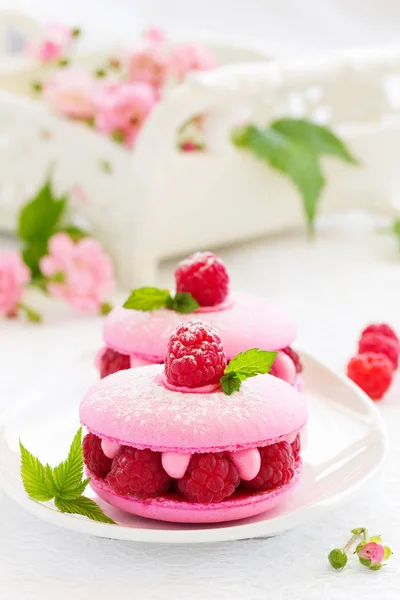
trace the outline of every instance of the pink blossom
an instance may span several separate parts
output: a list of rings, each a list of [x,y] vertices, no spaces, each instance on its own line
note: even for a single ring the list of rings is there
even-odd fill
[[[176,47],[173,51],[171,57],[170,66],[171,74],[181,80],[191,71],[203,71],[212,69],[217,66],[217,61],[211,52],[205,47],[199,44],[194,43],[192,44],[183,44]]]
[[[18,252],[9,251],[0,253],[0,314],[4,315],[10,313],[11,317],[17,313],[17,306],[24,292],[24,285],[30,281],[30,271],[23,262]]]
[[[87,119],[93,117],[95,110],[95,98],[97,87],[97,82],[90,73],[73,68],[65,68],[55,73],[44,86],[44,97],[53,108],[67,116],[78,119]]]
[[[31,42],[27,42],[25,49],[28,54],[34,58],[45,64],[57,60],[63,56],[73,36],[73,30],[70,28],[60,24],[52,23],[47,26],[44,33],[43,39],[37,43]]]
[[[110,293],[114,284],[113,269],[111,260],[97,241],[91,238],[84,238],[75,243],[67,234],[57,233],[49,240],[49,254],[41,259],[40,268],[43,274],[49,279],[48,290],[51,295],[62,298],[68,302],[71,306],[79,310],[93,312],[99,310],[104,301],[105,296]]]
[[[117,133],[121,135],[124,143],[131,148],[143,123],[153,108],[157,100],[155,91],[149,84],[143,83],[136,83],[114,84],[107,83],[96,99],[97,105],[95,120],[95,126],[101,132],[107,134]]]
[[[128,73],[128,78],[130,82],[145,82],[157,89],[159,89],[165,85],[169,75],[169,67],[170,59],[167,47],[162,43],[150,37],[144,40],[141,44],[125,51],[125,61],[127,65]]]
[[[363,545],[358,551],[358,557],[364,560],[370,561],[369,566],[373,566],[381,564],[384,558],[385,551],[384,546],[375,542],[371,541]]]

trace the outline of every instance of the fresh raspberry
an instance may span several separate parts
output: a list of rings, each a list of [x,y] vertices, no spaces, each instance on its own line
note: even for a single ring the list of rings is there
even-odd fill
[[[250,481],[244,482],[245,486],[258,491],[264,491],[284,485],[290,482],[294,475],[295,462],[290,444],[285,441],[260,448],[261,464],[260,470],[256,477]]]
[[[175,271],[176,287],[176,292],[187,292],[191,294],[201,306],[214,306],[224,301],[228,294],[229,278],[226,268],[222,260],[210,252],[197,252],[181,262]]]
[[[289,356],[292,360],[295,366],[297,375],[303,371],[303,366],[301,362],[299,354],[296,352],[290,347],[285,347],[282,351]]]
[[[187,470],[183,478],[178,481],[178,488],[190,501],[206,504],[219,502],[231,496],[240,483],[240,476],[236,467],[230,459],[222,452],[218,453],[195,454],[191,459]]]
[[[368,333],[362,336],[359,342],[359,346],[358,350],[359,354],[370,353],[383,354],[387,356],[391,362],[394,369],[397,369],[400,349],[399,344],[393,339],[380,334],[371,332],[373,333]]]
[[[378,333],[384,336],[391,338],[399,344],[399,339],[395,332],[389,325],[385,324],[371,324],[365,328],[362,332],[361,337],[367,334],[372,333]]]
[[[295,439],[291,444],[292,451],[293,455],[295,461],[298,461],[300,458],[301,443],[300,440],[300,434],[298,434]]]
[[[112,464],[112,460],[105,455],[101,447],[101,439],[92,433],[89,433],[84,437],[82,445],[83,445],[83,451],[84,463],[92,474],[101,478],[105,478],[110,471]]]
[[[103,378],[107,376],[116,372],[130,368],[130,359],[129,355],[122,354],[115,351],[110,348],[106,348],[100,360],[100,377]]]
[[[107,477],[107,482],[114,492],[120,496],[134,496],[138,498],[145,498],[158,496],[166,493],[170,486],[170,478],[163,468],[161,461],[161,453],[152,451],[148,449],[140,450],[130,447],[122,447],[113,461],[111,470]]]
[[[218,383],[223,375],[226,365],[226,358],[221,341],[216,331],[210,326],[200,321],[189,321],[178,326],[169,339],[165,356],[165,374],[170,383],[177,386],[198,387]]]
[[[380,399],[385,394],[391,383],[393,376],[393,366],[389,358],[385,354],[368,353],[360,355],[357,355],[350,360],[347,367],[347,376],[356,383],[371,399],[376,400]]]

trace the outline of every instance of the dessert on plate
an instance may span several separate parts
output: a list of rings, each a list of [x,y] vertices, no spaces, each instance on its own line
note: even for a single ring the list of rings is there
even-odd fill
[[[307,419],[306,400],[293,386],[267,373],[277,353],[252,349],[239,355],[228,362],[219,334],[208,324],[193,320],[179,325],[167,341],[164,364],[155,364],[120,371],[102,379],[90,388],[80,404],[80,420],[89,432],[83,440],[84,459],[91,486],[101,498],[118,508],[136,515],[165,521],[195,523],[223,522],[248,517],[268,510],[283,500],[298,483],[302,468],[300,453],[300,432]]]
[[[291,347],[296,334],[296,328],[292,319],[281,310],[264,299],[251,294],[229,291],[229,276],[223,261],[210,252],[198,252],[181,262],[175,271],[176,293],[172,296],[169,291],[155,288],[141,288],[134,290],[124,306],[116,308],[106,317],[103,332],[104,346],[98,354],[96,361],[101,377],[132,367],[162,363],[169,335],[180,322],[196,317],[216,328],[220,334],[228,360],[247,348],[257,347],[279,352],[273,366],[272,374],[286,381],[301,390],[302,384],[301,376],[302,366],[298,355]]]

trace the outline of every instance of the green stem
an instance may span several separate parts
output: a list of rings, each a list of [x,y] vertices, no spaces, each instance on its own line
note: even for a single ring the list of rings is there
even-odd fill
[[[24,311],[27,318],[30,322],[39,323],[42,321],[42,317],[39,312],[38,312],[33,309],[22,303],[18,303],[18,308],[23,311]]]

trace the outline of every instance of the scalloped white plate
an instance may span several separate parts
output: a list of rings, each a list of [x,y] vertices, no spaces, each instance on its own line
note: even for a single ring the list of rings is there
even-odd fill
[[[316,518],[341,502],[368,480],[383,462],[387,447],[385,427],[373,402],[349,380],[336,374],[306,353],[300,353],[304,366],[305,392],[309,401],[309,419],[303,438],[304,471],[300,484],[289,498],[277,508],[252,518],[224,524],[190,525],[167,523],[144,519],[123,513],[97,498],[88,488],[87,493],[97,500],[106,513],[117,522],[117,526],[99,523],[77,516],[59,513],[50,503],[42,504],[31,500],[24,492],[19,474],[19,457],[18,442],[19,436],[26,447],[39,456],[43,461],[55,464],[65,458],[72,438],[78,427],[78,405],[84,393],[97,376],[92,364],[93,355],[81,357],[36,385],[28,388],[23,402],[5,416],[0,424],[0,483],[8,495],[33,515],[60,527],[96,536],[141,542],[166,543],[191,543],[212,542],[272,536]]]

